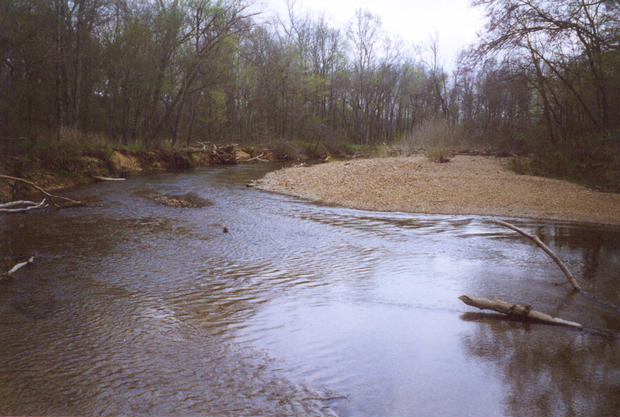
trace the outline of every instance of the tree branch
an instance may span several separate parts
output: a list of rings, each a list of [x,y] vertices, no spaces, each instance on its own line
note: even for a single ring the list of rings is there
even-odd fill
[[[0,213],[12,213],[29,211],[34,209],[43,208],[47,207],[48,205],[45,198],[39,203],[37,203],[30,201],[15,201],[3,204],[0,205]],[[20,206],[19,205],[25,206],[26,207],[13,208],[9,208],[11,207]]]
[[[8,180],[21,182],[27,184],[31,186],[42,193],[47,196],[52,204],[57,207],[66,207],[83,205],[84,204],[80,201],[65,197],[55,195],[47,191],[33,182],[26,180],[22,178],[10,176],[8,175],[0,174],[0,179],[4,179]],[[55,199],[65,200],[70,204],[62,206],[55,201]]]
[[[6,203],[0,204],[0,208],[8,208],[21,205],[36,205],[37,203],[32,201],[22,200],[17,200],[19,201],[14,201]]]
[[[491,222],[511,229],[528,238],[532,240],[548,254],[556,263],[565,275],[568,280],[573,287],[577,291],[581,291],[581,288],[572,274],[565,265],[553,251],[546,245],[536,236],[528,233],[509,223],[499,220],[491,220]]]
[[[459,299],[466,304],[484,310],[493,310],[512,317],[518,317],[524,319],[529,319],[550,324],[567,326],[582,329],[582,324],[566,320],[559,318],[553,317],[545,313],[534,310],[528,305],[513,304],[497,298],[491,298],[491,299],[471,297],[463,294]]]

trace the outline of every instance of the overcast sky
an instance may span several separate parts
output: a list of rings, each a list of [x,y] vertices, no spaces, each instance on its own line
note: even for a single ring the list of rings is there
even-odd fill
[[[474,42],[476,38],[476,33],[483,28],[482,9],[470,7],[470,0],[297,0],[298,8],[312,12],[315,16],[321,13],[335,26],[344,28],[353,17],[356,9],[361,8],[381,17],[383,29],[393,37],[399,37],[408,45],[413,44],[421,46],[428,46],[432,37],[438,34],[441,60],[448,67],[452,66],[458,50]],[[283,17],[287,16],[286,0],[261,0],[267,13],[279,14]]]

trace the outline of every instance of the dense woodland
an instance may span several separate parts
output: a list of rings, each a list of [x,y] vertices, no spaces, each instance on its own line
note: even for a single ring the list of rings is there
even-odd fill
[[[287,19],[268,20],[250,3],[243,0],[0,0],[0,138],[8,141],[16,137],[60,139],[65,132],[100,136],[118,143],[152,144],[165,140],[179,145],[197,140],[232,141],[298,140],[311,143],[390,144],[427,133],[430,123],[473,144],[482,143],[524,151],[589,148],[618,142],[620,117],[620,3],[616,0],[474,0],[474,5],[485,10],[488,21],[477,45],[463,52],[456,68],[448,72],[440,63],[436,41],[413,49],[385,35],[378,17],[364,10],[355,11],[347,28],[332,27],[324,18],[307,14],[291,2]]]

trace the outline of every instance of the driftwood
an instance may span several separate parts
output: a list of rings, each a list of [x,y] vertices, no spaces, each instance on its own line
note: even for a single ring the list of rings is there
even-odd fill
[[[23,212],[35,209],[48,207],[48,205],[45,198],[41,202],[37,203],[32,201],[24,201],[24,200],[9,202],[10,203],[0,204],[0,213],[10,213]],[[17,207],[21,205],[23,207]]]
[[[127,180],[124,178],[115,178],[102,176],[94,175],[93,174],[92,178],[102,181],[122,181]]]
[[[578,323],[550,316],[550,315],[534,310],[528,305],[513,304],[502,300],[498,298],[491,298],[491,299],[471,297],[463,294],[459,299],[466,304],[481,309],[496,311],[507,315],[511,317],[516,317],[550,324],[567,326],[582,329],[582,325]]]
[[[209,142],[199,141],[194,142],[197,143],[202,148],[201,151],[208,152],[215,152],[216,149],[217,151],[217,145],[213,143]]]
[[[264,153],[261,153],[260,155],[253,157],[247,160],[246,162],[251,162],[255,161],[262,162],[269,162],[269,160],[268,159],[264,159]]]
[[[19,201],[14,201],[6,203],[0,204],[0,208],[8,208],[21,205],[33,205],[38,204],[32,201],[22,200],[17,200]]]
[[[528,233],[509,223],[499,220],[491,220],[491,222],[511,229],[532,240],[550,256],[555,262],[559,267],[562,271],[572,286],[576,291],[581,291],[581,288],[572,274],[565,265],[553,251],[536,236]]]
[[[52,194],[35,183],[22,178],[10,176],[8,175],[0,174],[0,179],[21,182],[31,186],[40,192],[43,193],[54,206],[59,208],[64,207],[79,206],[84,204],[80,201],[71,199],[71,198],[64,197]],[[55,200],[61,200],[67,202],[61,205]]]
[[[0,209],[9,209],[18,206],[32,206],[39,205],[45,202],[45,199],[43,199],[42,202],[38,203],[34,202],[35,201],[23,200],[13,201],[11,202],[0,204]]]
[[[217,157],[220,163],[225,164],[235,164],[238,162],[236,156],[236,148],[239,146],[236,144],[233,144],[220,147],[216,146],[215,150],[212,154]]]
[[[11,276],[20,269],[33,263],[34,261],[34,256],[31,256],[27,261],[19,263],[12,267],[6,274],[7,276]]]
[[[214,143],[208,142],[196,141],[195,143],[200,146],[200,150],[195,150],[190,152],[208,153],[214,161],[215,160],[222,164],[236,164],[240,162],[254,162],[252,161],[268,162],[268,160],[263,158],[265,154],[261,154],[255,157],[244,160],[238,160],[237,155],[237,151],[240,150],[239,144],[218,145]]]

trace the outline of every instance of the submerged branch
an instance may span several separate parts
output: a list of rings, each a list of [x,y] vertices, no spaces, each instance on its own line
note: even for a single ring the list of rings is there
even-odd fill
[[[499,220],[491,220],[491,222],[511,229],[532,240],[550,256],[555,262],[559,267],[562,271],[572,286],[576,291],[581,291],[581,288],[572,274],[565,265],[553,251],[536,236],[528,233],[524,231],[509,223]]]

